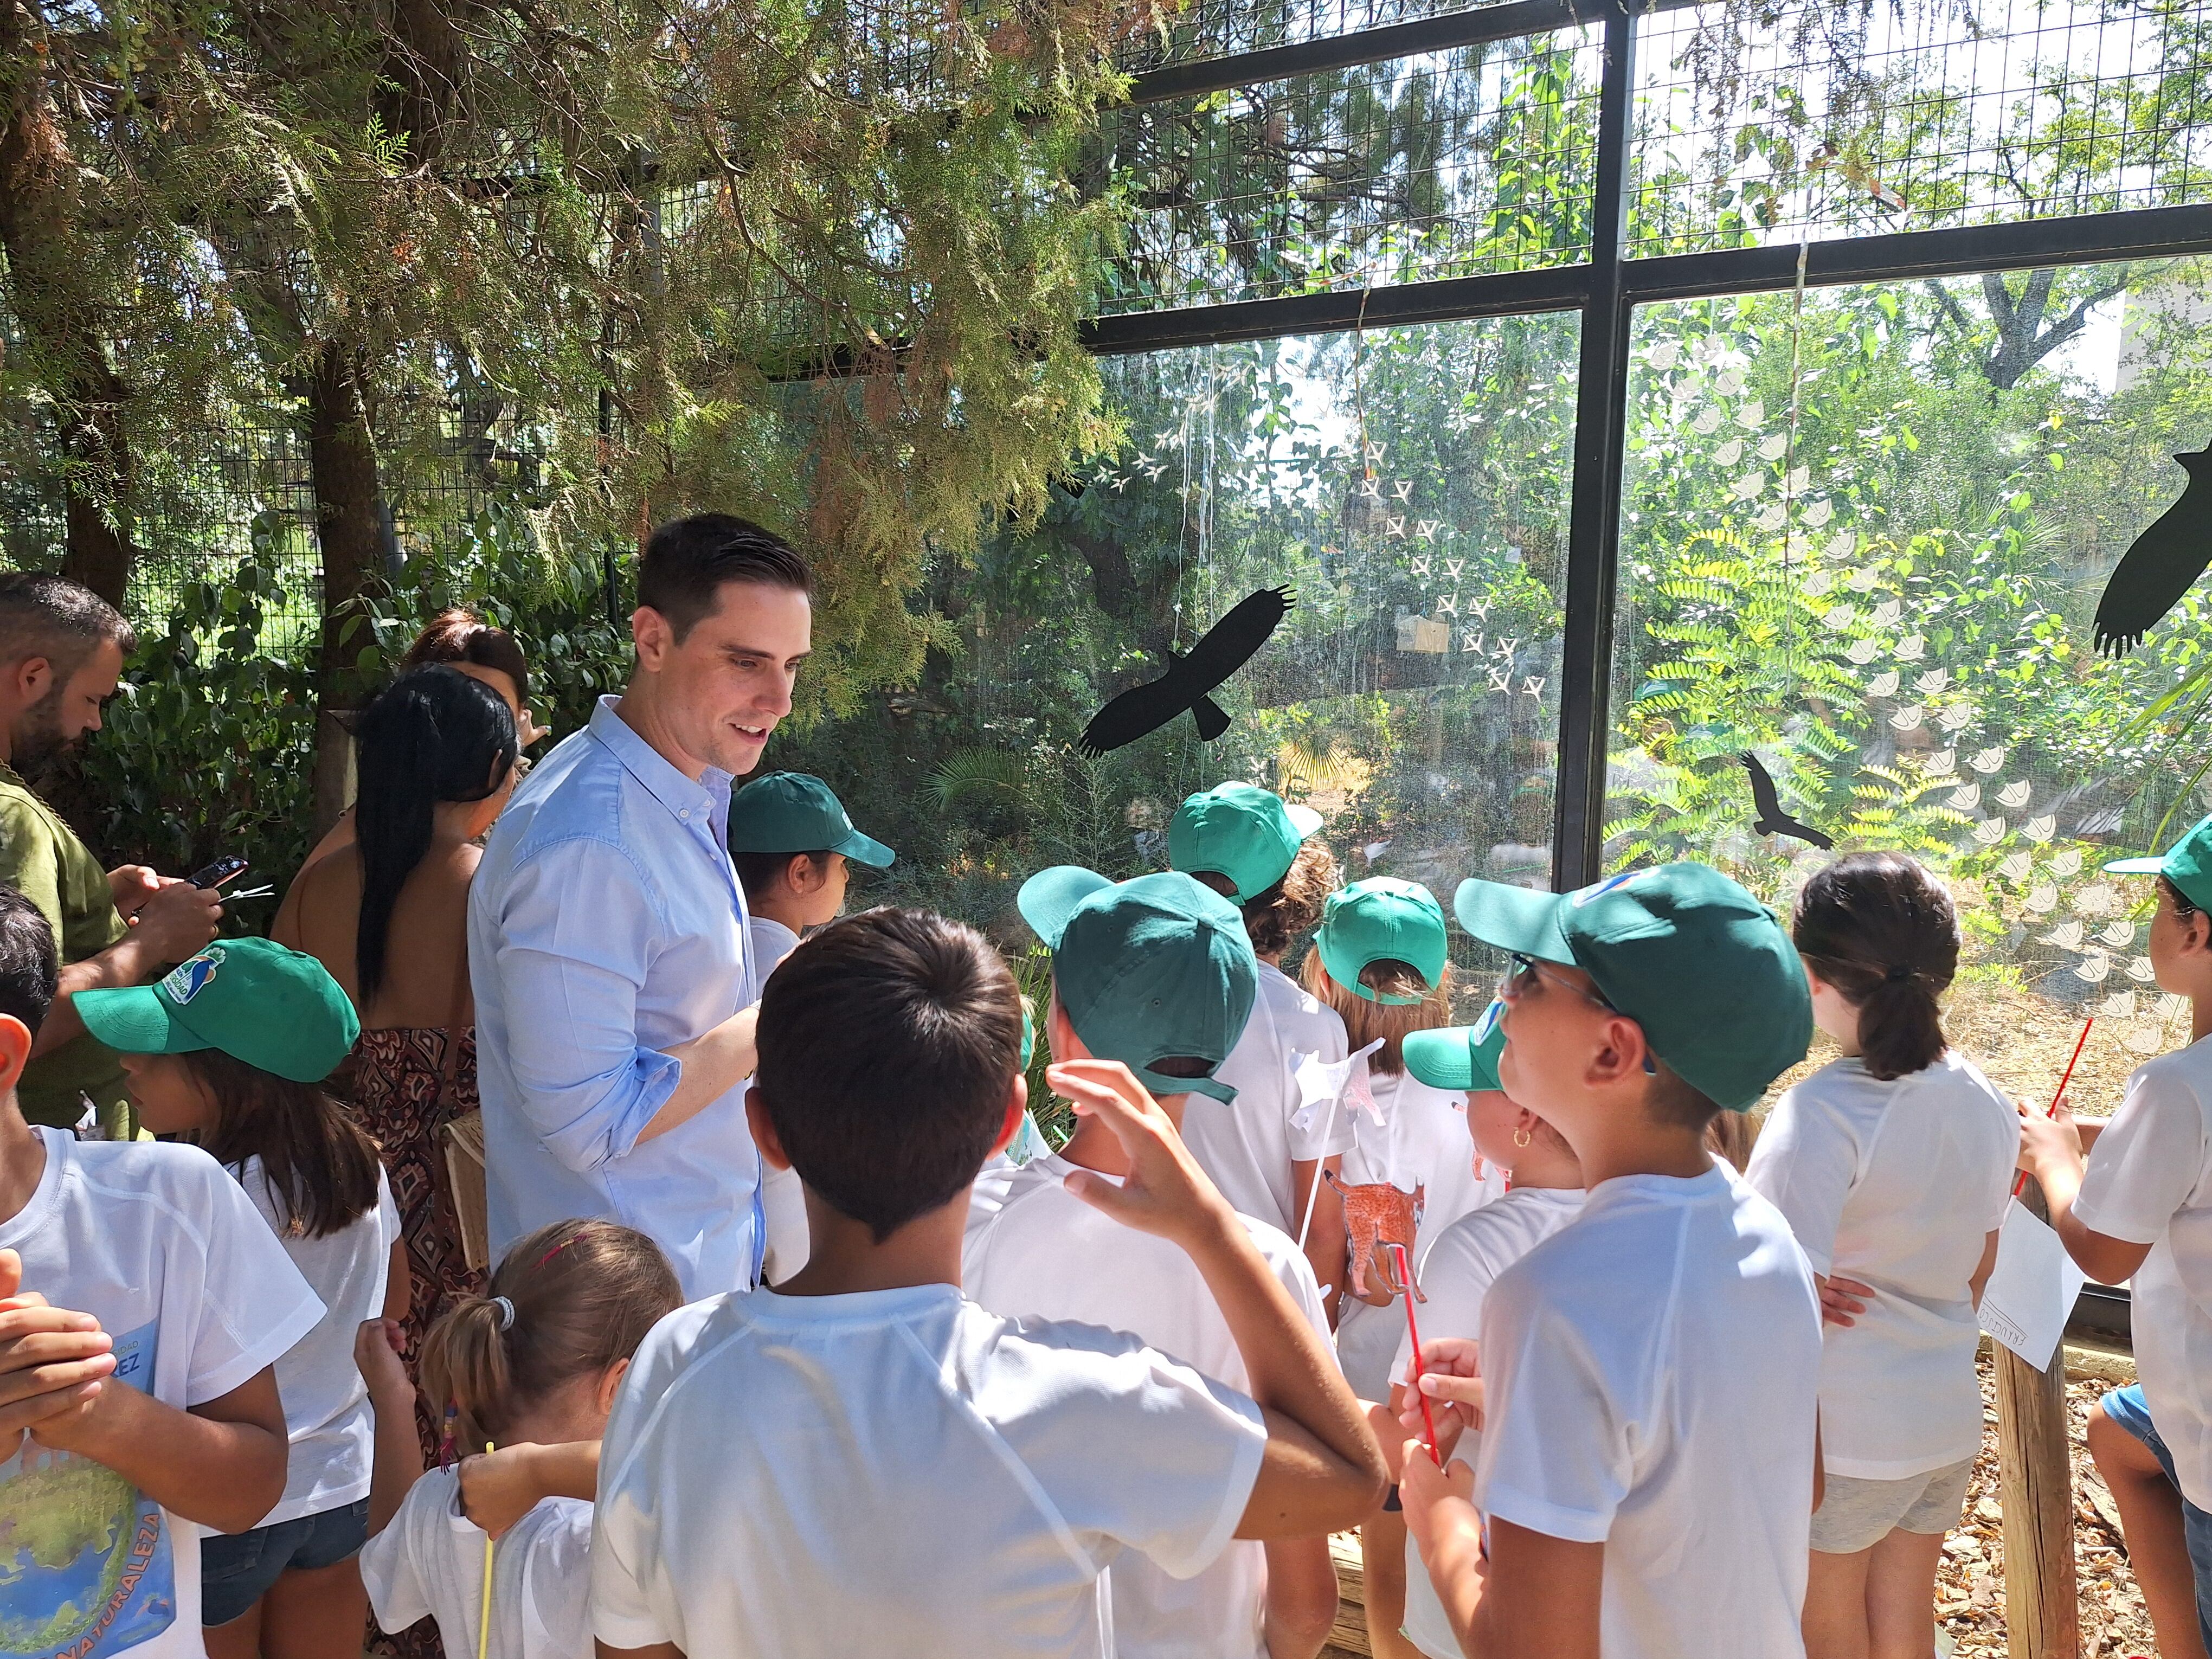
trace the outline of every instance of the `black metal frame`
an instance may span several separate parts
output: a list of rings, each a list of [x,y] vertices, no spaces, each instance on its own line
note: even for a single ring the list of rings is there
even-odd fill
[[[1620,0],[1510,0],[1508,3],[1229,58],[1173,65],[1135,78],[1133,101],[1152,102],[1425,52],[1603,23],[1592,259],[1583,264],[1358,290],[1118,315],[1092,322],[1085,343],[1099,354],[1121,354],[1316,332],[1575,309],[1582,313],[1575,458],[1564,605],[1559,774],[1553,832],[1553,885],[1563,891],[1595,878],[1600,870],[1631,330],[1637,305],[1789,288],[1797,280],[1797,245],[1633,258],[1625,254],[1638,18],[1698,3],[1673,0],[1632,7]],[[2212,252],[2212,206],[2135,210],[1993,225],[1810,241],[1803,249],[1808,286],[1833,286]]]

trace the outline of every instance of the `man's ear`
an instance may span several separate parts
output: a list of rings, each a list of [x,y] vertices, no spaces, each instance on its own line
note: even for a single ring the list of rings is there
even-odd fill
[[[987,1156],[995,1156],[1007,1148],[1020,1131],[1028,1097],[1028,1088],[1026,1077],[1018,1073],[1014,1076],[1006,1110],[1000,1129]]]
[[[782,1148],[770,1118],[760,1088],[757,1083],[747,1087],[744,1103],[749,1126],[763,1162],[775,1170],[784,1170],[791,1169],[791,1162]]]
[[[666,657],[675,646],[674,633],[666,618],[656,608],[641,606],[634,611],[630,620],[634,644],[640,666],[649,672],[658,672],[665,664]]]
[[[0,1096],[15,1089],[30,1055],[34,1037],[25,1022],[11,1015],[0,1014]]]
[[[9,688],[21,706],[27,707],[40,702],[52,688],[54,679],[53,666],[51,659],[44,656],[32,656],[17,662],[9,672]]]

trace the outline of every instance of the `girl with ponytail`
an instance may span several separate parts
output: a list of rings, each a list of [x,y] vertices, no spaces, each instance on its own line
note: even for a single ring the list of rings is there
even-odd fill
[[[449,1656],[477,1650],[487,1534],[494,1539],[488,1653],[501,1659],[551,1659],[593,1650],[586,1605],[599,1441],[631,1357],[652,1327],[681,1304],[676,1277],[658,1248],[641,1233],[606,1221],[568,1220],[544,1226],[516,1243],[494,1272],[487,1294],[456,1302],[429,1330],[420,1360],[423,1398],[447,1428],[440,1467],[425,1474],[415,1429],[416,1389],[393,1346],[391,1322],[375,1320],[361,1326],[356,1353],[376,1416],[376,1463],[360,1570],[379,1626],[393,1634],[430,1616]]]
[[[1886,853],[1850,854],[1814,874],[1797,898],[1792,934],[1808,974],[1816,1023],[1840,1053],[1778,1100],[1751,1155],[1745,1179],[1789,1220],[1820,1279],[1826,1318],[1820,1395],[1826,1492],[1813,1522],[1804,1632],[1808,1658],[1923,1650],[1933,1615],[1935,1580],[1945,1533],[1958,1522],[1982,1427],[1975,1308],[1994,1260],[2019,1148],[2018,1110],[1944,1036],[1938,1000],[1957,971],[1960,933],[1949,896],[1937,878],[1910,857]]]

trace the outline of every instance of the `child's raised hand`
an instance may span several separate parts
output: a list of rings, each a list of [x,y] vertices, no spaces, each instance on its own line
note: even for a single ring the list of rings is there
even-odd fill
[[[365,1322],[357,1328],[354,1351],[356,1361],[373,1403],[381,1409],[392,1409],[401,1402],[411,1412],[416,1389],[398,1351],[404,1341],[404,1331],[397,1321],[379,1318]]]
[[[1421,1344],[1423,1371],[1419,1391],[1427,1397],[1437,1421],[1440,1455],[1448,1455],[1462,1431],[1480,1431],[1482,1426],[1485,1392],[1479,1364],[1478,1343],[1470,1339],[1439,1336]],[[1402,1424],[1411,1431],[1423,1428],[1420,1401],[1409,1392],[1401,1415]]]
[[[1124,1063],[1085,1058],[1056,1064],[1047,1069],[1048,1084],[1081,1115],[1097,1118],[1113,1132],[1128,1160],[1130,1170],[1121,1183],[1079,1170],[1066,1178],[1069,1191],[1125,1224],[1187,1244],[1207,1227],[1234,1220],[1226,1201],[1188,1152],[1174,1125]]]
[[[2048,1168],[2081,1167],[2084,1158],[2079,1128],[2071,1112],[2068,1097],[2061,1095],[2050,1115],[2026,1101],[2019,1102],[2021,1139],[2018,1168],[2029,1173],[2039,1175]]]

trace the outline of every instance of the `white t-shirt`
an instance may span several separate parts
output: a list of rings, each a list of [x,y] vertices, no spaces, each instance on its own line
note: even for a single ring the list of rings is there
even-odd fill
[[[2152,1248],[2131,1281],[2135,1358],[2150,1415],[2172,1454],[2182,1494],[2199,1508],[2212,1508],[2212,1037],[2149,1061],[2132,1073],[2123,1105],[2093,1147],[2073,1214],[2085,1227],[2113,1238]]]
[[[322,1318],[323,1307],[231,1176],[203,1151],[182,1145],[77,1142],[61,1130],[38,1127],[46,1164],[28,1203],[0,1227],[0,1247],[22,1255],[23,1289],[98,1319],[114,1340],[115,1378],[183,1410],[228,1395],[275,1364]],[[0,1470],[0,1651],[100,1659],[128,1650],[149,1659],[202,1659],[200,1528],[155,1504],[103,1466],[70,1452],[46,1450],[27,1437]]]
[[[775,1168],[763,1158],[760,1193],[765,1230],[763,1277],[767,1283],[779,1283],[791,1277],[806,1264],[811,1249],[810,1231],[804,1201],[802,1184],[793,1170]],[[748,918],[749,949],[754,978],[752,999],[757,1002],[771,974],[800,942],[799,935],[782,923],[755,914]]]
[[[1257,993],[1246,1030],[1215,1073],[1218,1080],[1238,1090],[1229,1105],[1197,1093],[1190,1097],[1182,1130],[1187,1146],[1237,1212],[1273,1224],[1296,1239],[1303,1219],[1295,1201],[1291,1164],[1345,1153],[1354,1146],[1354,1130],[1341,1103],[1333,1115],[1324,1107],[1303,1130],[1291,1122],[1304,1102],[1295,1074],[1300,1056],[1317,1055],[1327,1064],[1343,1060],[1349,1052],[1341,1018],[1276,968],[1264,963],[1258,964]]]
[[[1404,1191],[1422,1190],[1423,1199],[1411,1254],[1417,1268],[1436,1240],[1462,1217],[1493,1200],[1505,1190],[1504,1174],[1485,1160],[1480,1177],[1465,1115],[1465,1093],[1432,1088],[1403,1072],[1393,1075],[1370,1071],[1368,1088],[1384,1119],[1379,1126],[1363,1109],[1352,1112],[1357,1143],[1344,1157],[1342,1178],[1349,1184],[1389,1182]],[[1348,1293],[1339,1313],[1336,1339],[1340,1360],[1355,1391],[1363,1399],[1381,1401],[1394,1377],[1390,1361],[1405,1335],[1404,1310],[1396,1304],[1376,1308]],[[1416,1318],[1425,1317],[1417,1303]]]
[[[238,1181],[326,1310],[318,1326],[276,1363],[276,1378],[288,1425],[289,1460],[284,1497],[260,1524],[266,1526],[349,1505],[370,1493],[374,1420],[353,1351],[360,1324],[380,1316],[386,1292],[391,1249],[400,1234],[400,1222],[383,1170],[378,1169],[376,1206],[334,1235],[313,1239],[292,1235],[257,1156],[237,1170]]]
[[[790,1297],[766,1289],[696,1302],[666,1316],[641,1345],[620,1390],[604,1442],[592,1568],[592,1621],[598,1638],[619,1649],[671,1642],[688,1654],[832,1659],[891,1653],[906,1659],[1107,1658],[1115,1652],[1109,1601],[1097,1580],[1126,1547],[1187,1577],[1212,1564],[1230,1540],[1256,1480],[1267,1436],[1253,1402],[1126,1336],[1084,1327],[1017,1323],[985,1311],[942,1284],[830,1297]]]
[[[1437,1237],[1420,1260],[1417,1273],[1428,1300],[1415,1309],[1425,1343],[1437,1336],[1480,1340],[1482,1307],[1492,1286],[1505,1269],[1579,1215],[1585,1200],[1583,1190],[1527,1188],[1513,1189],[1456,1222]],[[1406,1543],[1407,1588],[1403,1632],[1431,1659],[1461,1659],[1457,1639],[1409,1532]],[[1397,1321],[1398,1346],[1389,1364],[1387,1387],[1404,1383],[1410,1373],[1413,1346],[1400,1307],[1369,1311],[1389,1314]],[[1477,1461],[1480,1437],[1471,1431],[1462,1436],[1456,1455],[1472,1464]]]
[[[379,1626],[397,1633],[428,1615],[435,1618],[445,1651],[458,1659],[477,1651],[486,1535],[461,1512],[458,1470],[437,1468],[422,1475],[389,1523],[362,1551],[359,1567]],[[550,1498],[539,1501],[494,1547],[489,1659],[591,1659],[594,1650],[586,1612],[592,1504],[575,1498]]]
[[[1474,1502],[1490,1516],[1571,1541],[1605,1543],[1600,1641],[1607,1659],[1707,1659],[1715,1654],[1790,1659],[1804,1652],[1799,1622],[1807,1583],[1820,1337],[1819,1303],[1811,1270],[1779,1213],[1723,1164],[1693,1179],[1637,1174],[1601,1182],[1589,1191],[1583,1212],[1498,1276],[1484,1305],[1480,1344],[1487,1417],[1474,1471]]]
[[[1784,1213],[1817,1274],[1836,1274],[1871,1286],[1875,1293],[1852,1327],[1826,1328],[1820,1395],[1824,1458],[1829,1474],[1864,1480],[1903,1480],[1977,1455],[1984,1411],[1974,1361],[1979,1338],[1969,1281],[2008,1203],[2020,1144],[2018,1109],[1967,1059],[1953,1049],[1918,1072],[1886,1082],[1873,1078],[1856,1057],[1835,1060],[1786,1092],[1775,1105],[1751,1156],[1746,1179]]]
[[[1064,1321],[1131,1333],[1151,1346],[1239,1391],[1249,1389],[1249,1375],[1219,1306],[1186,1251],[1166,1240],[1125,1226],[1066,1190],[1063,1182],[1077,1165],[1050,1154],[1017,1170],[995,1211],[971,1210],[963,1259],[963,1292],[984,1309],[1019,1321]],[[1119,1659],[1265,1659],[1263,1615],[1267,1577],[1266,1546],[1255,1540],[1233,1540],[1196,1577],[1176,1577],[1139,1556],[1124,1555],[1110,1571],[1114,1630]],[[1329,1329],[1311,1266],[1287,1235],[1264,1223],[1243,1217],[1266,1261],[1326,1344]]]

